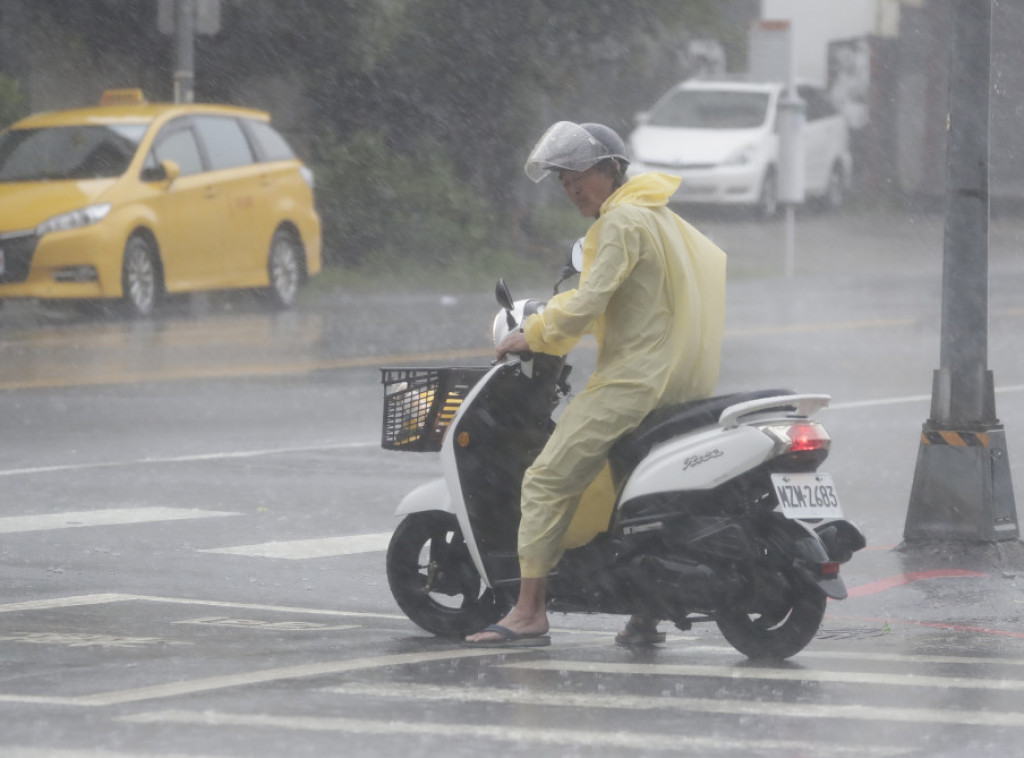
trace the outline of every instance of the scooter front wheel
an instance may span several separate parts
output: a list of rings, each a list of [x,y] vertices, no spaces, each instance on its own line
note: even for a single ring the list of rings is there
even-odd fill
[[[388,582],[393,595],[400,608],[412,621],[425,630],[440,636],[463,636],[477,631],[503,617],[509,606],[497,598],[493,590],[484,584],[473,562],[454,515],[439,510],[409,514],[400,523],[391,537],[386,560]]]

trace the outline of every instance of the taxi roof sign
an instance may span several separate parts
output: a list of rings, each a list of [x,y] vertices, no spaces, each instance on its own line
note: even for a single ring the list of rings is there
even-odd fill
[[[100,104],[105,106],[120,105],[142,105],[147,103],[142,89],[138,88],[128,88],[126,89],[112,89],[104,91],[101,98]]]

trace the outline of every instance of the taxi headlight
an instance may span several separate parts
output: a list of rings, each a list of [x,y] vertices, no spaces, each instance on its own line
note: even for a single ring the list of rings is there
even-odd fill
[[[758,146],[755,142],[754,144],[749,144],[731,153],[722,163],[722,165],[745,165],[753,161],[757,152]]]
[[[108,215],[112,205],[108,203],[94,205],[52,217],[41,223],[36,230],[37,237],[41,237],[46,234],[57,231],[65,231],[84,227],[99,222]]]

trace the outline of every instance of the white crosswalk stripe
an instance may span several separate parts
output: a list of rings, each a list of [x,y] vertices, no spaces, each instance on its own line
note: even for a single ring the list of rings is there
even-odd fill
[[[390,532],[361,535],[287,541],[277,541],[259,544],[198,550],[200,552],[295,560],[300,560],[385,551],[391,536]]]
[[[144,507],[140,508],[124,508],[0,517],[0,534],[6,534],[85,527],[141,524],[155,522],[214,518],[241,515],[236,512],[162,507]]]
[[[359,683],[330,688],[332,692],[346,696],[381,698],[414,698],[417,702],[446,701],[458,703],[492,703],[505,705],[641,711],[664,710],[772,718],[831,719],[874,722],[885,721],[925,724],[954,724],[1024,728],[1024,719],[1019,713],[986,711],[950,711],[945,709],[877,707],[862,705],[792,703],[733,699],[653,696],[625,694],[600,694],[573,692],[542,692],[534,690],[499,688],[439,687],[435,685],[403,683],[399,686]],[[658,674],[658,665],[646,665],[645,674]],[[529,663],[515,667],[529,668]],[[808,680],[818,680],[812,673]]]
[[[422,740],[475,740],[493,752],[500,743],[520,743],[537,750],[553,746],[569,752],[628,750],[636,754],[686,752],[698,755],[734,754],[891,756],[918,754],[920,734],[936,731],[1002,729],[1006,735],[1024,731],[1024,708],[1015,693],[1024,691],[1023,658],[919,654],[824,645],[803,652],[800,666],[738,666],[734,649],[675,636],[652,660],[609,658],[610,631],[560,628],[556,645],[539,655],[529,650],[494,650],[443,645],[392,654],[330,658],[323,656],[279,666],[228,669],[186,679],[169,679],[122,689],[86,689],[71,695],[57,692],[0,693],[0,703],[97,709],[151,703],[150,710],[110,715],[112,719],[138,725],[186,725],[205,730],[227,729],[245,732],[321,733],[387,739],[397,736]],[[372,615],[330,610],[111,593],[0,604],[2,615],[117,603],[217,606],[246,613],[243,630],[251,630],[265,612],[282,629],[281,617]],[[269,702],[251,708],[190,710],[182,698],[243,688],[254,698],[258,688],[286,682],[295,697],[338,697],[337,716],[302,710],[284,714]],[[516,714],[512,720],[479,720],[479,713]],[[195,619],[170,616],[177,629],[188,630]],[[829,730],[840,730],[847,739],[829,740]],[[974,692],[961,699],[934,693]],[[356,633],[362,623],[344,625],[346,633]],[[584,722],[577,714],[607,714]],[[636,728],[614,729],[624,723],[636,723]],[[399,617],[376,614],[377,622]]]
[[[283,716],[269,714],[246,714],[205,711],[166,710],[125,716],[119,720],[137,724],[171,724],[197,726],[238,726],[265,729],[271,728],[304,731],[327,731],[358,735],[369,735],[456,738],[578,748],[618,748],[633,754],[655,751],[682,754],[688,751],[704,754],[708,751],[738,750],[787,751],[797,754],[875,756],[896,756],[908,753],[908,749],[883,746],[869,746],[784,739],[707,736],[648,732],[641,734],[630,732],[595,729],[542,728],[507,725],[401,721],[396,719],[375,720],[334,717]]]

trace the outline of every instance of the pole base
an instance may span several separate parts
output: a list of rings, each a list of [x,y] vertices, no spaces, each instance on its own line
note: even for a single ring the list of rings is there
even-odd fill
[[[928,422],[923,427],[904,535],[905,543],[947,541],[970,542],[999,542],[1019,539],[1019,532],[1005,434],[1001,425],[986,429],[953,430]]]

